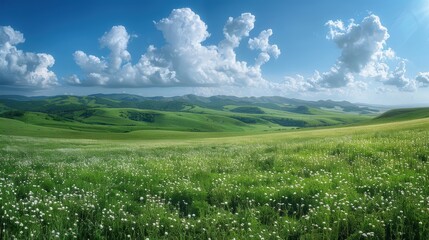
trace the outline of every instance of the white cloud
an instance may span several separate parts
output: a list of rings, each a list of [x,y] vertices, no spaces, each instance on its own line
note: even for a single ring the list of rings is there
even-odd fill
[[[327,38],[335,42],[338,48],[341,49],[341,55],[337,62],[341,67],[353,72],[358,73],[371,62],[377,62],[384,56],[383,49],[389,36],[387,28],[382,25],[378,16],[374,15],[371,15],[364,18],[360,24],[357,24],[352,20],[346,28],[341,21],[329,21],[325,24],[330,29]]]
[[[386,85],[390,85],[395,86],[402,91],[414,91],[418,88],[417,87],[415,80],[407,78],[406,75],[406,63],[403,59],[403,61],[401,61],[397,67],[393,72],[389,74],[389,76],[387,80],[382,82]]]
[[[23,52],[22,50],[17,49],[16,45],[25,42],[23,34],[9,26],[0,26],[0,85],[5,85],[15,87],[40,88],[45,88],[50,86],[57,85],[57,78],[54,72],[50,71],[49,68],[53,66],[56,60],[51,55],[44,53]]]
[[[185,46],[195,46],[197,47],[201,45],[201,42],[205,41],[210,35],[207,31],[207,25],[200,19],[199,15],[195,14],[191,9],[187,8],[181,9],[174,9],[171,13],[168,18],[165,18],[155,23],[156,28],[162,32],[165,39],[171,46],[179,48]]]
[[[293,80],[287,77],[284,84],[292,84],[291,89],[296,89],[297,84],[304,91],[328,91],[332,89],[350,88],[365,89],[370,81],[377,81],[389,86],[393,86],[402,91],[412,91],[416,90],[417,86],[414,80],[406,77],[406,67],[405,60],[397,57],[394,51],[390,48],[386,48],[386,42],[389,37],[387,28],[383,26],[378,16],[372,14],[364,18],[361,23],[357,23],[353,20],[347,25],[339,19],[335,21],[331,20],[325,24],[329,29],[327,39],[332,40],[341,51],[341,54],[334,65],[330,70],[309,78],[300,77]],[[390,71],[390,63],[399,61],[398,65],[394,71]]]
[[[68,83],[72,85],[77,85],[81,84],[81,82],[77,75],[74,74],[69,77],[65,79],[67,83]]]
[[[255,21],[255,16],[249,13],[244,13],[239,16],[240,17],[235,18],[229,17],[223,29],[224,35],[226,39],[227,40],[233,43],[234,46],[237,47],[243,37],[248,37],[251,30],[252,31],[253,30]]]
[[[68,82],[77,85],[100,85],[110,87],[139,87],[162,86],[191,86],[206,87],[227,85],[232,86],[253,86],[268,85],[267,81],[263,78],[260,66],[268,61],[271,56],[277,58],[281,52],[277,46],[269,44],[269,38],[272,34],[272,30],[263,31],[258,37],[249,41],[249,48],[260,51],[260,56],[253,65],[237,60],[235,50],[239,45],[243,38],[248,37],[254,27],[255,17],[249,13],[244,13],[236,18],[229,17],[223,30],[225,38],[217,45],[204,45],[203,43],[210,35],[207,30],[207,26],[198,15],[188,8],[174,9],[169,16],[155,23],[155,27],[162,32],[167,44],[159,48],[149,46],[146,53],[142,55],[136,64],[130,63],[131,57],[127,49],[130,37],[124,26],[115,26],[100,39],[101,47],[107,47],[111,52],[108,58],[92,56],[77,50],[74,55],[75,61],[80,67],[84,73],[83,77],[70,77]]]
[[[107,65],[106,61],[102,60],[101,59],[97,57],[92,55],[88,55],[81,51],[77,51],[73,54],[76,64],[85,71],[90,72],[99,72],[103,71],[107,69]]]
[[[261,52],[256,60],[256,64],[257,66],[261,66],[262,65],[270,60],[270,56],[274,56],[277,59],[281,52],[277,45],[273,45],[269,43],[269,39],[272,35],[273,34],[272,29],[268,29],[261,32],[258,37],[251,39],[249,39],[249,45],[250,49],[255,50],[260,50]]]
[[[337,64],[333,66],[330,70],[330,71],[322,73],[317,81],[318,85],[324,88],[339,88],[344,87],[353,82],[354,78],[353,74],[342,66]]]
[[[389,37],[387,28],[382,25],[378,16],[374,15],[369,15],[363,19],[359,25],[352,20],[346,27],[341,20],[334,21],[330,20],[325,24],[330,29],[326,39],[332,40],[342,52],[336,63],[329,72],[323,73],[320,81],[321,86],[328,88],[337,88],[344,87],[350,84],[354,81],[354,75],[358,74],[365,77],[385,77],[390,68],[383,61],[394,56],[394,52],[390,49],[384,50],[386,42]]]
[[[1,26],[0,29],[0,44],[5,45],[7,44],[12,45],[17,45],[17,44],[25,42],[25,41],[24,37],[22,33],[18,31],[16,31],[10,26]]]
[[[303,76],[298,74],[299,75],[293,76],[295,77],[286,76],[285,79],[284,85],[280,84],[276,87],[281,88],[286,87],[288,91],[294,92],[298,92],[307,91],[311,88],[311,84],[305,80]]]
[[[114,26],[110,31],[105,33],[99,41],[102,47],[107,47],[111,52],[109,57],[110,59],[110,63],[109,67],[111,71],[116,71],[121,67],[122,63],[131,59],[130,53],[126,50],[130,36],[126,31],[125,27],[121,26]]]
[[[223,60],[228,61],[233,65],[236,61],[236,54],[234,49],[238,47],[243,37],[248,37],[250,32],[254,29],[255,16],[249,13],[244,13],[235,18],[229,17],[223,29],[225,39],[220,42],[218,48],[217,48]]]
[[[419,73],[418,73],[415,79],[420,86],[423,87],[429,87],[429,72],[421,72]]]

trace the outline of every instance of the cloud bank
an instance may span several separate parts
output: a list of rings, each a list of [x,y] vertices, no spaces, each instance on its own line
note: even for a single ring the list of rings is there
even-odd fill
[[[375,81],[387,86],[393,86],[402,91],[414,91],[419,87],[424,87],[428,86],[426,73],[419,74],[415,79],[411,79],[406,76],[406,60],[396,56],[395,52],[390,48],[386,48],[386,42],[389,38],[388,29],[381,22],[378,16],[371,14],[363,19],[361,23],[357,23],[353,20],[347,25],[339,19],[335,21],[331,20],[325,24],[329,30],[326,38],[334,42],[341,51],[341,53],[336,62],[329,71],[323,72],[316,71],[313,76],[306,78],[300,75],[292,77],[289,76],[285,77],[285,87],[292,91],[329,91],[333,89],[352,88],[356,88],[365,89],[370,81]],[[391,64],[396,62],[396,66],[392,72]]]
[[[9,26],[0,26],[0,85],[25,88],[44,88],[57,85],[57,78],[54,72],[53,72],[48,69],[53,66],[55,62],[54,56],[44,53],[39,53],[25,52],[17,48],[16,45],[25,42],[24,35],[20,32],[15,30]]]
[[[269,38],[273,33],[271,29],[262,31],[257,37],[248,40],[248,47],[252,50],[259,51],[259,55],[253,64],[238,60],[234,49],[239,46],[243,39],[249,36],[254,27],[255,17],[249,13],[244,13],[235,18],[230,17],[223,28],[224,38],[218,45],[204,45],[203,43],[210,35],[205,24],[198,15],[188,8],[173,9],[169,16],[155,23],[155,27],[162,32],[166,45],[159,48],[151,45],[147,49],[146,53],[142,55],[136,64],[131,64],[131,56],[127,49],[130,36],[124,26],[114,26],[99,39],[100,46],[110,49],[109,57],[100,57],[89,55],[82,51],[77,51],[73,54],[75,62],[82,70],[82,77],[75,75],[68,78],[68,82],[73,85],[90,86],[121,87],[162,87],[181,86],[204,87],[233,86],[267,86],[268,82],[262,77],[261,66],[269,61],[271,57],[277,58],[280,54],[280,50],[277,45],[269,44]]]

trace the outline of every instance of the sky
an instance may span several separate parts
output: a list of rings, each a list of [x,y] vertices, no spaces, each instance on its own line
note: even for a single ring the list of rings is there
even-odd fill
[[[352,1],[330,0],[323,1],[305,0],[278,0],[271,1],[249,0],[212,0],[82,1],[48,0],[42,1],[0,0],[0,94],[39,95],[85,95],[99,93],[127,93],[148,96],[174,96],[188,94],[202,95],[277,96],[310,100],[328,99],[387,105],[429,105],[429,0],[366,0]]]

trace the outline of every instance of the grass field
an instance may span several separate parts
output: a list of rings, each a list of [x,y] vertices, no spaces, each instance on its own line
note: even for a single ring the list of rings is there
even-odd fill
[[[338,128],[296,130],[285,132],[239,136],[235,133],[187,133],[158,131],[123,133],[78,133],[72,130],[36,126],[14,120],[1,118],[0,150],[0,239],[256,239],[428,239],[429,233],[429,118],[382,123]],[[110,136],[123,136],[110,141]],[[45,137],[33,137],[41,133]]]

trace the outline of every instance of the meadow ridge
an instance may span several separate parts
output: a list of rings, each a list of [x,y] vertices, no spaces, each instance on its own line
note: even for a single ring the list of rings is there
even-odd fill
[[[382,123],[376,120],[353,126],[294,130],[256,134],[183,132],[169,135],[173,132],[153,131],[152,137],[108,140],[113,133],[96,133],[92,139],[87,135],[79,135],[74,139],[72,133],[63,138],[47,134],[54,128],[37,126],[10,119],[2,119],[0,141],[0,177],[1,239],[235,239],[426,239],[429,234],[429,192],[428,188],[429,158],[429,118],[414,119],[418,114],[401,121],[388,119],[393,116],[389,113]],[[20,130],[16,135],[3,134],[15,125]],[[47,137],[37,137],[34,128],[44,129]],[[138,137],[140,131],[122,134],[134,134]]]

